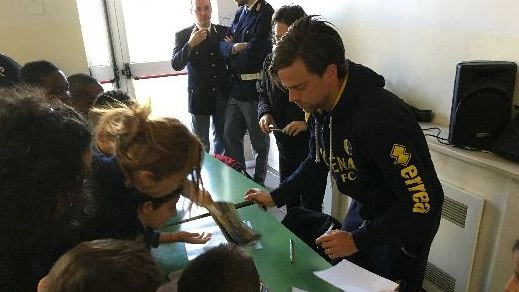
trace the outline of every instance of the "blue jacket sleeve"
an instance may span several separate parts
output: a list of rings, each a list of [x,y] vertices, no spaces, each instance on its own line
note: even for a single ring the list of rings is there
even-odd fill
[[[225,41],[221,41],[219,44],[219,50],[221,55],[225,57],[230,57],[232,54],[232,47],[234,43],[232,42]],[[235,28],[237,23],[238,23],[241,12],[242,9],[238,9],[235,15],[234,19],[225,36],[228,37],[234,37],[232,33],[233,28]]]
[[[228,42],[224,41],[220,43],[220,51],[223,56],[230,58],[230,65],[234,73],[254,73],[260,71],[264,60],[267,54],[270,53],[272,47],[271,40],[271,19],[273,12],[271,5],[263,3],[261,7],[257,10],[256,14],[250,14],[246,17],[242,17],[241,21],[246,24],[245,28],[238,25],[243,8],[238,10],[228,35],[234,38],[234,42]],[[232,47],[235,43],[246,42],[247,44],[246,48],[236,54],[232,55]],[[237,27],[243,31],[234,31]],[[232,35],[233,31],[237,35]]]
[[[156,248],[160,245],[159,244],[160,233],[156,231],[151,228],[146,228],[145,231],[145,244],[149,247]]]
[[[251,37],[245,49],[231,57],[231,67],[237,72],[246,72],[248,69],[239,69],[243,65],[247,65],[249,68],[251,63],[256,66],[259,72],[265,57],[271,50],[271,21],[272,13],[266,13],[268,11],[258,14],[256,25],[254,32],[251,32]]]
[[[222,56],[229,57],[232,55],[232,47],[234,44],[233,42],[223,41],[222,40],[219,44],[220,54],[221,52]]]
[[[189,39],[190,34],[186,34],[186,30],[182,30],[184,31],[177,32],[175,36],[175,44],[171,61],[171,65],[174,70],[179,71],[183,70],[189,61],[189,57],[190,49],[187,43]]]

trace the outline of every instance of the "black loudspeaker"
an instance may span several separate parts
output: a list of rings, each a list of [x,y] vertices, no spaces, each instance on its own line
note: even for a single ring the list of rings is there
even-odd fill
[[[492,147],[492,151],[496,154],[513,161],[519,162],[519,112],[515,117],[507,126],[501,133]]]
[[[471,61],[461,63],[457,65],[450,119],[449,136],[449,143],[464,148],[480,150],[489,150],[501,131],[510,121],[511,117],[512,101],[517,67],[516,63],[500,61]]]

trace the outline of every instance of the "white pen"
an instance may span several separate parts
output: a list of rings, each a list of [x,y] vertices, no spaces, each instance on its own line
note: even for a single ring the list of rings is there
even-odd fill
[[[325,232],[320,236],[325,235],[330,233],[330,232],[333,228],[334,224],[332,223],[329,227],[326,232]],[[317,248],[320,248],[319,244],[318,246],[317,244]]]
[[[333,228],[334,224],[332,223],[327,230],[323,235],[327,234],[331,233],[330,232]]]
[[[289,242],[289,249],[290,263],[294,263],[294,252],[293,241],[290,237]]]
[[[274,128],[274,126],[273,125],[269,125],[269,130],[274,131],[283,132],[283,129]]]

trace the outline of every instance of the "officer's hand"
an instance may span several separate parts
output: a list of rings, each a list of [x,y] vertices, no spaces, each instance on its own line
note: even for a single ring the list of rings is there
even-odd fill
[[[244,42],[240,43],[234,43],[232,49],[232,54],[237,54],[244,50],[247,47],[248,43]]]
[[[273,125],[275,129],[276,125],[275,122],[271,114],[265,114],[260,118],[259,123],[260,128],[263,133],[268,135],[270,132],[269,126],[272,125]]]
[[[193,29],[193,30],[188,41],[188,44],[190,48],[193,48],[197,46],[207,38],[208,32],[206,29],[199,30],[196,26]]]
[[[307,125],[305,121],[293,121],[287,125],[283,130],[284,133],[290,136],[295,136],[302,132],[307,130]]]
[[[234,42],[234,36],[230,35],[226,36],[225,35],[224,41],[227,42]]]

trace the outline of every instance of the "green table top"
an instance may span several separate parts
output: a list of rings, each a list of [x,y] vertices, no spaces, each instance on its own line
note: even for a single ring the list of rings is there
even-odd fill
[[[293,286],[308,291],[341,291],[312,274],[314,271],[326,269],[332,266],[286,228],[272,216],[256,206],[249,206],[237,210],[241,219],[249,221],[254,229],[261,234],[260,242],[263,248],[248,250],[253,258],[261,278],[270,289],[275,292],[290,292]],[[242,202],[244,193],[250,188],[260,186],[221,162],[206,154],[203,166],[202,173],[205,188],[210,192],[215,201],[226,201],[236,203]],[[187,264],[187,256],[184,243],[174,243],[172,244],[163,244],[152,251],[162,271],[166,275],[181,268]],[[210,216],[189,222],[164,228],[163,231],[192,230],[217,224]],[[290,264],[289,239],[294,241],[294,262]],[[176,217],[172,218],[171,222],[178,221],[187,215],[181,211]]]
[[[206,153],[204,159],[201,173],[203,181],[204,187],[211,195],[214,201],[222,201],[235,203],[235,204],[244,202],[244,195],[247,190],[251,188],[262,188],[262,187],[230,167],[215,158],[211,155]],[[177,216],[171,218],[165,225],[166,227],[175,224],[176,222],[200,215],[208,213],[206,209],[193,205],[191,211],[186,211],[188,205],[187,200],[182,200],[177,204],[178,212]]]
[[[244,201],[244,193],[251,188],[262,188],[262,187],[230,167],[208,154],[206,154],[204,160],[202,168],[202,177],[205,189],[209,191],[214,201],[223,201],[235,203],[239,203]]]
[[[340,291],[339,289],[325,282],[312,273],[332,266],[287,229],[273,217],[256,206],[248,206],[238,210],[241,219],[251,222],[252,228],[261,234],[260,242],[263,248],[248,250],[253,258],[261,278],[272,291],[278,292],[291,291],[293,286],[307,291]],[[164,274],[168,274],[173,271],[181,269],[187,262],[187,254],[183,243],[175,243],[171,244],[163,244],[152,251]],[[211,217],[207,217],[179,225],[166,228],[162,231],[192,230],[217,224]],[[290,264],[289,239],[294,241],[294,262]]]

